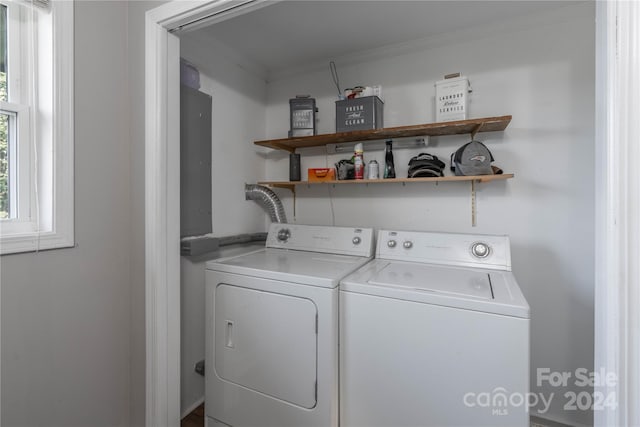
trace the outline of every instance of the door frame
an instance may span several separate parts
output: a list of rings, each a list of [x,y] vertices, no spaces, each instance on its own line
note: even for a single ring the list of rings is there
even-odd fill
[[[596,156],[595,211],[596,215],[595,264],[594,373],[616,374],[615,382],[603,381],[594,387],[595,398],[613,398],[616,408],[605,406],[604,410],[594,410],[594,426],[640,425],[640,409],[637,404],[640,399],[640,273],[635,266],[640,253],[640,172],[632,162],[640,156],[640,125],[638,125],[640,89],[637,80],[640,75],[640,58],[637,53],[640,47],[640,3],[617,0],[596,2]]]
[[[274,3],[274,0],[214,0],[194,2],[175,0],[145,13],[145,244],[146,368],[146,426],[178,426],[180,422],[180,317],[179,190],[179,40],[172,32],[207,17],[207,25]],[[595,371],[601,367],[616,373],[620,364],[634,363],[634,369],[639,369],[635,354],[638,350],[638,342],[629,350],[618,338],[637,336],[637,329],[624,330],[620,336],[620,316],[629,321],[636,314],[623,311],[622,298],[638,281],[637,275],[620,284],[621,266],[618,261],[634,254],[634,249],[624,238],[628,228],[621,230],[618,218],[628,219],[626,225],[637,233],[640,223],[636,215],[637,205],[625,205],[626,195],[617,190],[620,182],[635,182],[639,177],[638,169],[621,168],[624,157],[612,155],[631,146],[631,136],[640,137],[636,134],[628,134],[626,140],[619,140],[621,129],[611,132],[615,126],[633,126],[630,121],[619,121],[620,111],[613,94],[632,90],[630,81],[621,79],[616,72],[615,37],[619,12],[617,5],[625,2],[613,1],[596,2],[596,89],[597,95],[596,130],[596,244],[596,268]],[[596,425],[606,425],[630,408],[621,407],[596,413]],[[639,390],[640,380],[617,385],[614,391]],[[634,401],[620,394],[622,406]],[[612,283],[620,283],[615,289],[610,288]],[[616,316],[616,322],[609,320],[612,315]]]
[[[180,211],[179,86],[179,61],[180,49],[179,38],[173,34],[189,24],[191,29],[199,25],[208,25],[274,3],[274,0],[225,0],[191,1],[174,0],[147,12],[145,16],[145,259],[145,302],[146,396],[145,406],[146,426],[153,427],[176,426],[180,424]]]

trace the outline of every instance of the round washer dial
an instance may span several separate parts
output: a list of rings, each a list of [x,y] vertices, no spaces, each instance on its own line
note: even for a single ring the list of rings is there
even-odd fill
[[[282,242],[286,242],[289,238],[291,234],[290,230],[286,228],[279,230],[277,235],[277,239]]]
[[[489,245],[483,242],[474,242],[471,247],[471,254],[477,258],[485,258],[490,254],[491,250]]]

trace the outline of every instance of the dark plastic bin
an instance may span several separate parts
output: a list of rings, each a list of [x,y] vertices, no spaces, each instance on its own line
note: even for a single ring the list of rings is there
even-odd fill
[[[369,96],[367,97],[355,98],[351,99],[336,101],[336,132],[348,132],[358,130],[367,130],[383,128],[383,108],[384,104],[382,100],[376,96]]]

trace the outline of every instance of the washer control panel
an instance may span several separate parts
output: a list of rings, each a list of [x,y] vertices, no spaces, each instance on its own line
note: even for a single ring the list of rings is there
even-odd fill
[[[317,252],[371,257],[374,253],[374,229],[364,228],[301,225],[295,224],[272,223],[268,233],[266,247]]]
[[[461,266],[488,268],[511,271],[510,244],[508,236],[492,235],[477,235],[457,233],[421,232],[380,230],[378,234],[377,258],[429,263],[434,263]]]

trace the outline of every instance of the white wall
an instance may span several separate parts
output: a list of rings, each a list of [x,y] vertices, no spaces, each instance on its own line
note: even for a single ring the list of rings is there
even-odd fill
[[[222,236],[265,231],[266,227],[264,210],[255,202],[245,200],[244,183],[254,183],[263,178],[265,173],[265,158],[258,153],[252,141],[264,137],[266,109],[266,82],[241,68],[227,53],[188,35],[181,37],[181,56],[196,66],[200,72],[201,91],[212,96],[212,207],[213,235]],[[194,372],[195,363],[205,358],[205,264],[207,260],[255,249],[264,243],[225,248],[197,258],[181,258],[181,409],[183,416],[204,399],[204,378]]]
[[[127,5],[123,2],[81,2],[75,2],[75,232],[77,247],[43,252],[4,256],[0,260],[2,295],[2,426],[129,426],[130,298],[130,252],[131,213],[127,57]]]
[[[536,386],[536,368],[573,372],[578,368],[593,369],[594,208],[594,4],[578,4],[550,14],[529,17],[490,28],[477,29],[441,37],[406,53],[379,56],[354,64],[337,62],[342,86],[382,84],[385,101],[385,127],[433,122],[434,83],[448,73],[462,70],[470,79],[473,87],[471,117],[481,117],[511,114],[514,118],[505,132],[477,135],[492,150],[498,166],[516,175],[513,180],[478,185],[478,227],[471,228],[469,184],[456,183],[322,187],[297,187],[297,221],[301,223],[369,226],[407,229],[507,234],[511,236],[514,271],[531,306],[531,383],[533,392],[555,393],[551,410],[542,416],[575,424],[592,424],[592,414],[587,411],[563,411],[565,390],[592,391],[581,387],[557,388]],[[335,90],[328,67],[324,68],[270,83],[268,88],[267,137],[285,137],[288,129],[288,99],[298,93],[310,93],[317,99],[320,112],[319,133],[334,132]],[[434,138],[426,151],[439,156],[448,163],[450,153],[467,140],[468,136]],[[349,155],[325,156],[322,148],[303,151],[302,168],[328,166]],[[268,152],[267,178],[286,179],[289,171],[286,153]],[[396,169],[400,177],[406,175],[408,160],[416,150],[395,150]],[[277,190],[287,202],[287,215],[292,216],[292,199],[287,190]],[[375,158],[383,165],[383,152],[365,152],[365,161]]]
[[[243,253],[265,247],[263,242],[225,247],[217,251],[198,257],[181,257],[181,399],[181,415],[185,416],[189,413],[204,400],[205,392],[204,377],[196,373],[194,369],[197,362],[205,359],[205,265],[207,261],[218,258],[239,255]]]

